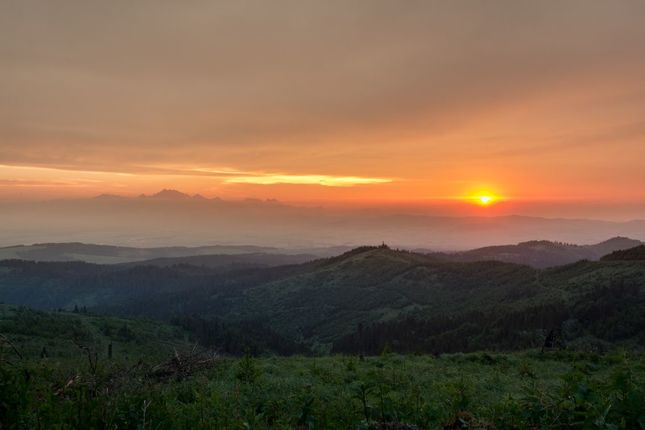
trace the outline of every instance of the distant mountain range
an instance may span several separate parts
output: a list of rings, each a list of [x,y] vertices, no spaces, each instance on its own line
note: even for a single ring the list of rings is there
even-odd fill
[[[144,194],[140,194],[136,199],[161,200],[176,200],[180,201],[193,200],[220,202],[224,201],[218,197],[208,198],[200,194],[195,194],[191,195],[174,189],[163,189],[156,193],[148,195]],[[101,194],[93,198],[96,200],[131,200],[133,197],[124,196],[116,194]],[[266,200],[250,199],[246,199],[242,202],[263,202],[276,204],[279,201],[272,199]]]
[[[528,265],[533,267],[542,268],[564,265],[582,260],[598,260],[603,256],[612,252],[632,248],[643,244],[640,241],[623,237],[617,237],[592,245],[579,245],[541,240],[524,242],[514,245],[493,246],[480,248],[468,251],[455,253],[433,253],[432,256],[450,261],[456,261],[467,262],[493,260]]]
[[[49,243],[72,242],[117,244],[133,247],[164,247],[168,245],[197,246],[207,243],[226,244],[251,244],[263,247],[298,249],[323,248],[340,245],[346,249],[365,244],[386,243],[407,249],[422,248],[438,251],[468,250],[485,246],[524,242],[538,238],[543,240],[582,244],[597,243],[609,237],[619,236],[645,240],[645,220],[619,222],[583,219],[561,219],[512,215],[504,216],[439,216],[430,209],[407,212],[402,208],[378,208],[364,209],[305,207],[291,205],[272,200],[246,200],[232,201],[187,194],[175,190],[165,189],[156,194],[133,197],[103,195],[95,198],[25,202],[3,202],[0,218],[0,247],[24,243]]]
[[[309,254],[283,254],[261,253],[250,253],[246,254],[228,254],[200,255],[181,257],[175,257],[159,258],[135,262],[125,263],[123,264],[131,267],[145,265],[145,266],[168,267],[180,265],[203,267],[215,269],[237,270],[253,268],[272,267],[277,266],[299,264],[314,260],[321,257]]]
[[[149,196],[144,194],[140,195],[139,198],[165,199],[177,199],[181,200],[188,199],[196,199],[201,200],[206,198],[200,194],[196,194],[191,196],[187,194],[171,189],[164,189],[159,192],[155,194]]]
[[[233,267],[263,267],[302,263],[318,258],[335,256],[348,251],[349,247],[299,248],[295,249],[254,246],[229,246],[219,245],[195,247],[174,247],[142,248],[76,243],[50,243],[0,248],[0,259],[18,259],[38,261],[81,261],[100,264],[114,264],[127,263],[141,265],[170,266],[177,264],[184,264],[214,268]],[[593,245],[578,245],[547,241],[530,241],[513,245],[493,246],[452,253],[441,253],[417,249],[416,252],[426,253],[437,259],[448,261],[467,262],[493,260],[527,265],[538,268],[542,268],[563,265],[582,260],[597,260],[604,255],[620,250],[632,248],[642,244],[641,241],[623,237],[616,237]]]
[[[282,249],[271,247],[236,245],[218,245],[194,247],[167,247],[143,248],[77,243],[42,243],[31,245],[22,245],[0,248],[0,260],[15,259],[38,261],[80,261],[99,264],[115,264],[139,262],[159,266],[178,264],[204,265],[214,267],[218,267],[225,263],[232,264],[238,263],[242,264],[253,263],[261,265],[275,265],[299,263],[317,258],[332,256],[347,251],[346,247],[311,248],[297,249]]]

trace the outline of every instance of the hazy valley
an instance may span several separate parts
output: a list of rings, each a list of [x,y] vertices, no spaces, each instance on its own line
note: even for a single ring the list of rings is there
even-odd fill
[[[251,199],[232,201],[194,197],[175,191],[165,190],[153,195],[144,197],[111,197],[24,202],[17,202],[5,206],[0,213],[0,222],[4,227],[0,233],[0,245],[7,246],[29,243],[77,242],[110,244],[133,247],[198,246],[210,243],[229,245],[246,244],[263,247],[295,249],[304,254],[309,249],[342,246],[346,249],[367,244],[389,243],[393,246],[412,249],[421,248],[436,251],[453,251],[539,239],[578,244],[594,244],[616,235],[645,241],[645,220],[621,221],[551,218],[509,215],[499,216],[444,216],[425,212],[409,213],[396,208],[350,209],[296,206],[273,201]]]

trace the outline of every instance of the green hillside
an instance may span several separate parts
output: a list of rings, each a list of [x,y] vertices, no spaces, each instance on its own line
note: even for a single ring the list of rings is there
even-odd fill
[[[607,261],[635,261],[633,260],[641,261],[645,261],[645,245],[641,245],[633,248],[623,250],[615,251],[603,257],[602,260]]]
[[[293,264],[298,264],[314,260],[318,257],[307,254],[285,254],[249,253],[247,254],[228,254],[200,255],[181,257],[175,257],[159,258],[123,264],[129,266],[148,265],[160,267],[167,267],[179,265],[189,265],[224,270],[230,270],[269,267]]]
[[[304,261],[302,256],[330,256],[346,251],[347,247],[335,247],[284,249],[269,247],[245,245],[220,245],[189,247],[177,246],[146,248],[106,245],[73,242],[66,243],[39,243],[31,245],[20,245],[4,247],[0,247],[0,260],[15,259],[48,262],[58,262],[79,261],[98,264],[115,264],[141,262],[159,259],[158,263],[164,263],[163,259],[172,259],[193,258],[199,256],[227,256],[233,261],[235,256],[257,259],[264,255],[270,262],[273,255],[277,259],[288,260],[291,255],[295,260],[280,263],[285,264]]]
[[[280,335],[295,341],[303,341],[318,350],[343,347],[361,329],[389,330],[390,336],[379,336],[404,349],[407,342],[400,339],[401,321],[420,321],[427,325],[419,332],[428,342],[415,341],[423,351],[449,351],[487,349],[513,349],[539,346],[549,331],[564,328],[569,341],[586,342],[593,348],[605,348],[607,343],[643,344],[645,279],[645,264],[641,261],[585,261],[561,267],[539,270],[526,266],[492,261],[467,263],[449,262],[426,255],[380,247],[363,247],[332,258],[296,265],[244,270],[222,273],[212,269],[187,265],[164,267],[141,266],[122,268],[74,263],[40,263],[13,261],[0,263],[0,301],[49,309],[86,306],[97,311],[150,317],[165,320],[188,315],[240,324],[267,325]]]
[[[455,253],[433,253],[434,257],[452,261],[468,262],[494,260],[527,265],[538,268],[554,267],[572,263],[582,260],[598,260],[603,256],[612,252],[631,248],[642,244],[642,242],[624,237],[615,237],[593,245],[580,245],[542,240],[527,241],[514,245],[491,246]]]
[[[164,356],[175,350],[181,351],[199,346],[223,355],[235,355],[269,353],[288,355],[307,352],[305,347],[281,336],[265,325],[242,323],[229,323],[215,319],[206,319],[188,315],[174,318],[168,322],[138,318],[127,318],[111,315],[90,314],[84,307],[71,312],[63,311],[50,312],[0,304],[0,334],[11,341],[25,358],[62,358],[77,357],[80,350],[87,347],[102,358],[106,358],[111,347],[112,358],[116,360],[142,356],[155,357]]]
[[[179,327],[157,321],[109,316],[89,315],[82,310],[74,312],[47,312],[0,304],[0,334],[11,341],[24,358],[39,358],[62,359],[77,358],[82,355],[82,347],[90,348],[103,360],[108,357],[109,344],[112,345],[112,359],[120,361],[127,361],[133,357],[150,356],[160,357],[175,349],[181,350],[192,347],[190,333]]]
[[[456,263],[435,262],[416,254],[377,248],[366,250],[327,261],[304,273],[249,289],[233,301],[230,309],[236,312],[247,311],[243,316],[228,313],[230,318],[245,318],[256,315],[273,322],[277,330],[323,343],[332,342],[344,333],[366,326],[411,317],[416,319],[437,321],[433,333],[440,334],[471,326],[468,331],[454,334],[453,339],[468,337],[479,340],[470,344],[461,342],[452,348],[446,338],[436,344],[438,350],[472,350],[490,347],[507,348],[535,346],[543,340],[546,331],[559,327],[565,322],[577,329],[575,337],[591,335],[610,341],[642,337],[645,321],[642,316],[645,305],[645,265],[641,263],[620,263],[616,264],[585,262],[559,268],[540,271],[524,266],[496,262]]]

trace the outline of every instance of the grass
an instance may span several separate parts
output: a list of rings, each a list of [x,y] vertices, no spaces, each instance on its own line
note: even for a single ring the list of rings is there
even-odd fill
[[[106,356],[111,343],[113,359],[127,359],[148,356],[161,356],[174,348],[189,348],[188,334],[178,327],[154,321],[68,312],[47,312],[0,304],[0,331],[11,339],[12,344],[20,350],[23,356],[30,358],[39,358],[43,355],[62,360],[79,358],[79,346],[91,347],[101,357]]]
[[[601,355],[557,352],[543,354],[530,351],[511,354],[476,353],[444,355],[440,357],[389,354],[361,359],[351,356],[218,358],[210,368],[181,378],[160,381],[152,378],[144,365],[132,372],[134,362],[100,360],[96,373],[80,361],[67,358],[29,359],[2,370],[1,404],[6,408],[7,428],[133,428],[168,429],[191,428],[242,429],[345,429],[376,428],[383,423],[404,423],[422,428],[633,428],[645,424],[644,393],[645,361],[642,355]]]
[[[187,332],[162,322],[68,312],[46,312],[0,305],[0,429],[301,429],[567,429],[645,429],[645,354],[637,352],[594,353],[566,351],[498,353],[485,352],[435,355],[404,355],[388,353],[367,357],[346,355],[233,357],[189,355],[194,346]],[[107,353],[112,344],[112,357]]]

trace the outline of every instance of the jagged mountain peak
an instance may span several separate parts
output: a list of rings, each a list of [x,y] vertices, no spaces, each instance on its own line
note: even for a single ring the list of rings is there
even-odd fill
[[[187,199],[192,197],[187,194],[174,189],[164,189],[148,197],[152,198],[163,199]]]

